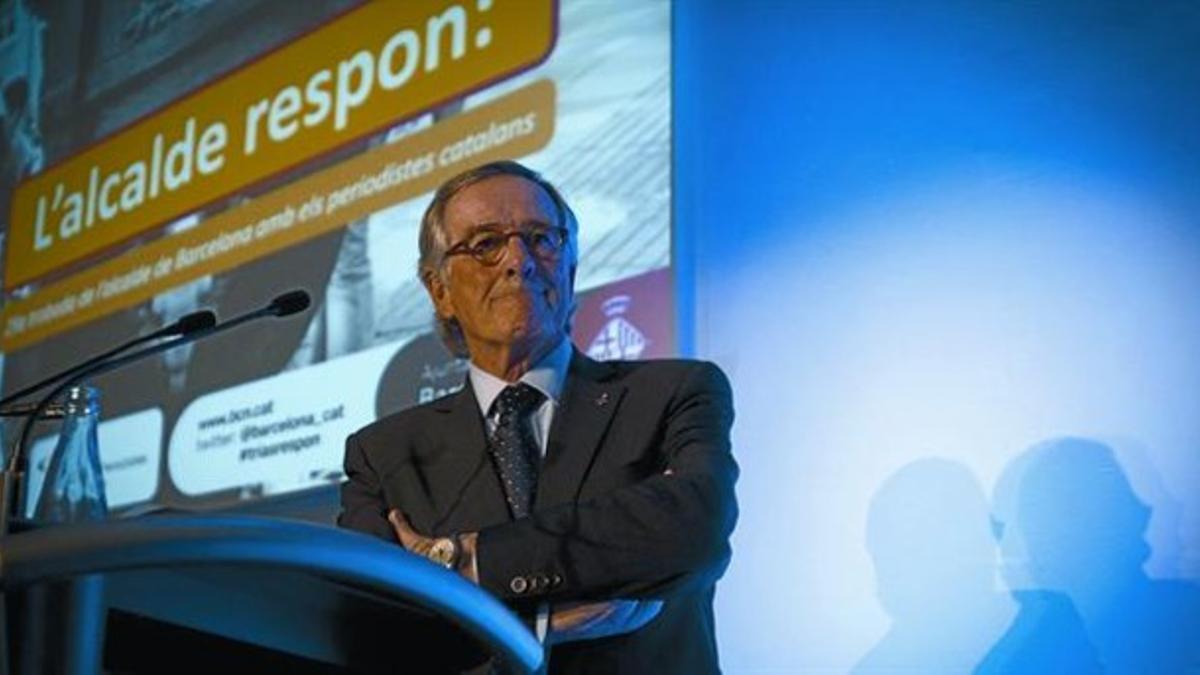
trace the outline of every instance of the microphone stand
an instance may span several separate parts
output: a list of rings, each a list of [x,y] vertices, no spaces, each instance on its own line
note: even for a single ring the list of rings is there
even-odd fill
[[[215,325],[202,322],[193,322],[186,325],[184,334],[133,352],[105,360],[93,360],[71,371],[51,392],[40,400],[24,424],[19,440],[8,460],[5,473],[20,474],[26,468],[28,447],[34,426],[56,398],[72,386],[89,377],[102,374],[122,367],[140,359],[232,329],[245,323],[269,316],[284,317],[304,311],[310,304],[310,295],[302,290],[294,290],[276,297],[267,305]],[[5,513],[0,518],[6,518],[12,510],[12,491],[4,493],[0,508]],[[5,527],[0,530],[0,537],[7,531],[7,522],[0,522]]]
[[[146,335],[134,339],[90,358],[82,363],[61,371],[23,388],[0,399],[0,416],[23,416],[33,409],[9,405],[32,393],[42,389],[64,378],[107,360],[138,345],[165,337],[182,334],[188,334],[196,330],[216,325],[216,315],[209,310],[201,310],[186,315],[169,325]]]
[[[39,418],[46,419],[61,418],[65,412],[51,407],[50,402],[61,392],[57,391],[36,405],[8,405],[57,381],[87,372],[117,355],[141,344],[175,334],[189,335],[200,330],[212,328],[216,323],[216,316],[211,310],[201,310],[186,315],[167,326],[92,357],[83,363],[59,372],[0,399],[0,417],[27,417],[26,430]],[[4,469],[0,473],[0,539],[9,533],[9,518],[16,507],[15,500],[16,492],[20,486],[24,468],[19,461],[22,445],[18,444],[13,450]],[[0,631],[0,641],[5,638]]]
[[[171,326],[94,357],[80,365],[58,374],[5,399],[5,403],[47,385],[59,377],[62,381],[31,409],[24,406],[8,410],[14,416],[28,415],[19,439],[0,474],[0,540],[8,534],[10,517],[19,501],[14,498],[18,489],[25,487],[22,478],[27,462],[26,456],[34,425],[48,414],[55,399],[68,389],[86,378],[111,371],[143,358],[180,346],[267,316],[284,317],[304,311],[311,302],[309,294],[302,290],[294,290],[276,297],[266,306],[215,325],[215,316],[207,310],[186,316]],[[5,596],[0,591],[0,675],[9,675]],[[124,355],[116,356],[136,345],[173,333],[183,333],[176,337]]]

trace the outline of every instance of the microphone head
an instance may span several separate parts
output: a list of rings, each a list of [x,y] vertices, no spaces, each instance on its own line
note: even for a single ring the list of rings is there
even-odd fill
[[[297,289],[280,295],[273,299],[268,307],[276,317],[283,317],[292,315],[304,311],[309,307],[311,300],[309,293],[302,289]]]
[[[216,316],[211,310],[201,310],[184,316],[177,320],[173,325],[173,334],[186,335],[196,331],[208,329],[216,325]]]

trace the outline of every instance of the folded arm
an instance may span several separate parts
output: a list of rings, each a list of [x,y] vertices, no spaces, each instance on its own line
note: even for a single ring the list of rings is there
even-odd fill
[[[552,602],[551,642],[601,637],[635,630],[650,621],[662,607],[661,598],[711,584],[723,572],[729,558],[728,541],[737,513],[733,487],[738,471],[730,451],[729,435],[733,416],[730,387],[721,370],[710,364],[698,364],[691,368],[671,397],[665,411],[660,452],[666,469],[637,483],[586,500],[538,510],[528,517],[463,534],[464,554],[458,572],[508,602],[533,607],[544,602]],[[353,435],[347,440],[346,471],[349,480],[343,487],[343,510],[338,523],[394,541],[419,554],[426,550],[433,540],[414,530],[398,511],[388,513],[376,473]]]
[[[730,452],[729,433],[733,417],[730,387],[724,375],[712,364],[697,364],[679,384],[666,409],[661,451],[667,471],[597,497],[539,510],[528,517],[482,529],[477,541],[479,584],[507,600],[538,599],[584,601],[614,598],[663,598],[680,591],[709,584],[722,573],[729,556],[728,538],[737,516],[733,490],[738,470]],[[543,585],[519,582],[517,578],[552,581]]]

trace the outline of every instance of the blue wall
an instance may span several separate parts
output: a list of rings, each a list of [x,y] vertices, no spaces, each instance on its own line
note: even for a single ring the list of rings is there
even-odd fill
[[[1195,649],[1200,603],[1194,582],[1200,575],[1200,169],[1200,7],[1191,2],[689,2],[676,3],[676,219],[693,293],[694,352],[723,364],[734,381],[738,411],[734,445],[743,468],[734,562],[719,589],[718,618],[724,665],[729,672],[837,672],[903,666],[940,670],[1200,666]]]

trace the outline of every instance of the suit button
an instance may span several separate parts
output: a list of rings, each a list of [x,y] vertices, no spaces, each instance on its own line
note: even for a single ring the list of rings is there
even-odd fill
[[[510,590],[517,594],[523,594],[528,588],[528,582],[525,577],[518,576],[511,578],[510,585]]]
[[[550,578],[545,575],[537,575],[533,580],[533,588],[537,590],[544,590],[550,586]]]
[[[556,587],[560,586],[563,582],[562,576],[558,574],[554,574],[551,578],[551,587]]]

